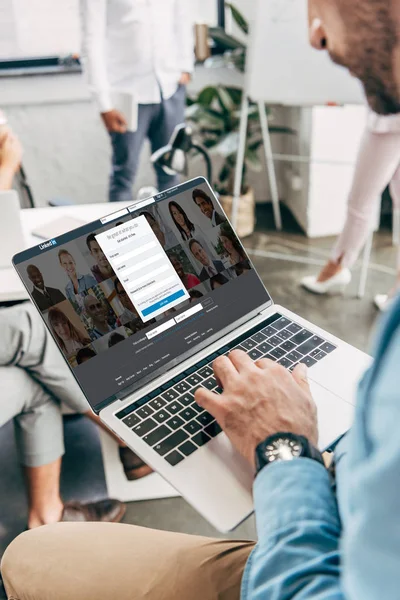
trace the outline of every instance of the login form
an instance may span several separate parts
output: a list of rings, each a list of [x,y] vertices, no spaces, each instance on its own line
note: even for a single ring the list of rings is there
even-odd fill
[[[148,321],[160,315],[189,298],[188,293],[144,215],[141,215],[112,229],[96,235],[96,239],[130,298],[143,322]]]

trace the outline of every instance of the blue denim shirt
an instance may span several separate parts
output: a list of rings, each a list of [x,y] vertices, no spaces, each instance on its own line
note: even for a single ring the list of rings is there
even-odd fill
[[[77,274],[78,284],[78,294],[85,292],[94,287],[98,284],[92,274]],[[69,300],[73,300],[75,296],[75,292],[72,281],[69,281],[65,288],[66,295]]]
[[[309,459],[303,459],[271,465],[261,471],[254,484],[254,495],[259,541],[248,561],[242,583],[242,600],[395,600],[400,598],[400,312],[400,297],[384,318],[374,351],[375,361],[360,383],[354,424],[351,430],[339,443],[335,451],[336,469],[336,487],[333,487],[329,474],[321,464]]]

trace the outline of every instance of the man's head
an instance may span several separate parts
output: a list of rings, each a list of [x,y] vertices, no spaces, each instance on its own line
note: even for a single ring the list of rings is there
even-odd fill
[[[92,318],[94,322],[98,322],[105,323],[107,319],[107,311],[105,305],[97,298],[93,294],[89,294],[85,296],[84,301],[85,308],[88,316]]]
[[[314,48],[327,51],[334,62],[348,68],[350,72],[362,82],[370,107],[377,113],[386,115],[400,112],[400,46],[398,32],[400,21],[400,5],[398,0],[309,0],[309,19],[310,41]]]
[[[113,332],[109,338],[108,343],[108,347],[110,348],[115,345],[125,340],[126,338],[121,334],[117,332]]]
[[[44,281],[43,276],[40,270],[35,265],[31,264],[27,267],[27,274],[30,280],[34,286],[42,290],[44,289]]]
[[[212,219],[214,208],[213,203],[210,197],[203,190],[199,189],[195,189],[192,193],[192,198],[194,202],[205,216],[210,219]]]
[[[96,239],[93,233],[86,238],[86,243],[91,255],[95,261],[98,266],[102,268],[109,268],[109,263],[105,255]]]
[[[96,352],[92,349],[89,347],[85,347],[80,349],[79,349],[76,355],[76,358],[77,364],[81,364],[87,361],[96,356]]]
[[[205,266],[208,266],[211,262],[209,257],[206,251],[200,242],[194,239],[192,239],[189,244],[189,247],[194,257],[201,263]]]

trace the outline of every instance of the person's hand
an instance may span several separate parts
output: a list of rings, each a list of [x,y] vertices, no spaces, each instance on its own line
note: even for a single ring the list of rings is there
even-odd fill
[[[0,138],[0,168],[12,172],[13,176],[17,172],[20,166],[22,158],[22,146],[16,135],[8,128],[2,131]]]
[[[101,113],[102,119],[109,133],[125,133],[127,130],[127,123],[125,118],[123,114],[115,109],[105,112]]]
[[[22,157],[22,147],[18,139],[8,127],[2,127],[0,133],[0,191],[8,190],[12,188],[14,177],[20,166]]]
[[[223,388],[223,393],[218,395],[204,388],[199,388],[195,394],[195,401],[214,416],[235,447],[254,467],[256,446],[270,435],[281,432],[288,432],[304,436],[316,447],[318,440],[317,411],[311,395],[307,379],[307,367],[302,364],[298,365],[292,374],[282,366],[265,358],[254,363],[244,351],[235,350],[227,356],[221,356],[214,361],[213,366],[216,377]]]
[[[334,276],[342,270],[342,267],[340,261],[334,261],[330,260],[323,268],[320,273],[317,279],[318,282],[324,282],[328,280]]]
[[[181,85],[188,85],[191,79],[191,74],[187,72],[183,72],[181,75],[181,76],[178,83]]]

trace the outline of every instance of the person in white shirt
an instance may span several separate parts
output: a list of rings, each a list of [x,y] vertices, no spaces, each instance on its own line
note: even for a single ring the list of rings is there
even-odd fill
[[[138,167],[140,154],[145,139],[149,137],[152,153],[167,144],[176,125],[184,122],[185,88],[193,68],[193,32],[190,17],[190,2],[186,0],[81,0],[82,32],[82,54],[89,87],[111,138],[113,155],[109,194],[110,201],[132,200],[132,187]],[[138,117],[136,131],[129,130],[128,116],[117,109],[118,99],[129,97],[132,106],[138,105]],[[160,168],[156,167],[158,189],[162,190],[177,184],[177,178],[164,173]]]

